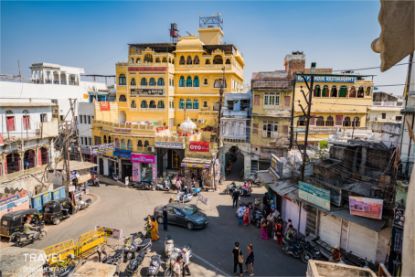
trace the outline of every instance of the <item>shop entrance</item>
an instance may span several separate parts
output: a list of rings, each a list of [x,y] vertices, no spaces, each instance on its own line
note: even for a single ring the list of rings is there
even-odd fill
[[[232,146],[228,151],[225,156],[225,176],[227,180],[237,180],[235,181],[243,180],[244,174],[244,155],[242,154],[240,149],[236,146]]]
[[[177,172],[179,171],[181,167],[181,163],[184,157],[184,150],[180,149],[165,149],[159,148],[157,151],[158,176],[164,176],[174,172],[178,173]]]
[[[27,169],[35,167],[35,156],[36,158],[35,151],[31,149],[29,150],[27,150],[24,154],[24,169]]]
[[[126,176],[128,176],[131,181],[132,171],[132,163],[128,160],[122,160],[122,165],[121,163],[122,171],[122,181],[124,181]]]

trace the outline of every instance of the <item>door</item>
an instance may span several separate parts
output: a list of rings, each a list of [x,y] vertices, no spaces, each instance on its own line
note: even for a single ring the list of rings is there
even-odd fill
[[[174,208],[174,219],[176,223],[177,224],[182,226],[186,226],[185,216],[183,212],[179,209],[178,208]]]
[[[340,219],[330,215],[326,213],[321,212],[320,215],[320,221],[319,234],[320,238],[331,246],[334,247],[339,246],[340,241],[341,225],[341,221]]]

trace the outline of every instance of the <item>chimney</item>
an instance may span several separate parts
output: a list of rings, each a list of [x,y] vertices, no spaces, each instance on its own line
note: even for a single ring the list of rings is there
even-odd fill
[[[295,72],[304,72],[305,68],[305,56],[303,52],[299,51],[294,51],[290,54],[286,55],[284,62],[285,70],[288,74],[289,78],[292,79]]]

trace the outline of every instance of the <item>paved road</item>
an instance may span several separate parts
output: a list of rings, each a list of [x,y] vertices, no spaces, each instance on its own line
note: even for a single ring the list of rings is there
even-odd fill
[[[255,261],[255,276],[305,276],[306,265],[297,260],[283,254],[273,241],[264,241],[259,238],[259,230],[252,226],[238,226],[231,204],[230,196],[214,192],[208,192],[203,194],[209,198],[208,206],[198,202],[198,206],[209,216],[209,225],[206,229],[197,231],[189,231],[179,227],[169,226],[169,234],[174,238],[176,245],[190,244],[195,255],[192,261],[198,264],[199,268],[206,268],[206,273],[213,271],[220,275],[230,275],[232,271],[232,258],[231,251],[235,240],[240,241],[244,248],[250,242],[254,243]],[[148,214],[152,214],[154,207],[167,202],[170,197],[174,197],[173,193],[153,191],[139,191],[132,189],[113,186],[94,188],[90,189],[98,198],[96,203],[87,210],[81,212],[58,225],[49,227],[47,239],[34,243],[34,248],[41,248],[68,239],[75,239],[82,233],[92,229],[98,225],[123,229],[125,234],[144,229],[144,217]],[[166,233],[160,230],[161,240],[154,245],[156,250],[161,249]],[[205,275],[214,276],[214,273]]]

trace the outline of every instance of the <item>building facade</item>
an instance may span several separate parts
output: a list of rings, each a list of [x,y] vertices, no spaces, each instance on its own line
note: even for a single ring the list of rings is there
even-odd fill
[[[114,149],[101,155],[102,160],[97,163],[103,166],[102,174],[116,175],[120,178],[130,177],[136,182],[144,179],[153,180],[158,176],[162,176],[171,171],[176,172],[187,167],[203,168],[218,151],[217,143],[218,137],[218,115],[220,108],[220,89],[225,94],[242,91],[244,61],[243,57],[234,45],[222,43],[223,32],[221,26],[201,26],[198,36],[182,36],[177,43],[149,43],[129,45],[128,62],[116,64],[117,85],[115,102],[106,104],[102,103],[96,104],[96,112],[93,127],[94,145],[114,143]],[[187,163],[185,158],[194,159],[208,159],[200,165],[195,165],[195,161]]]

